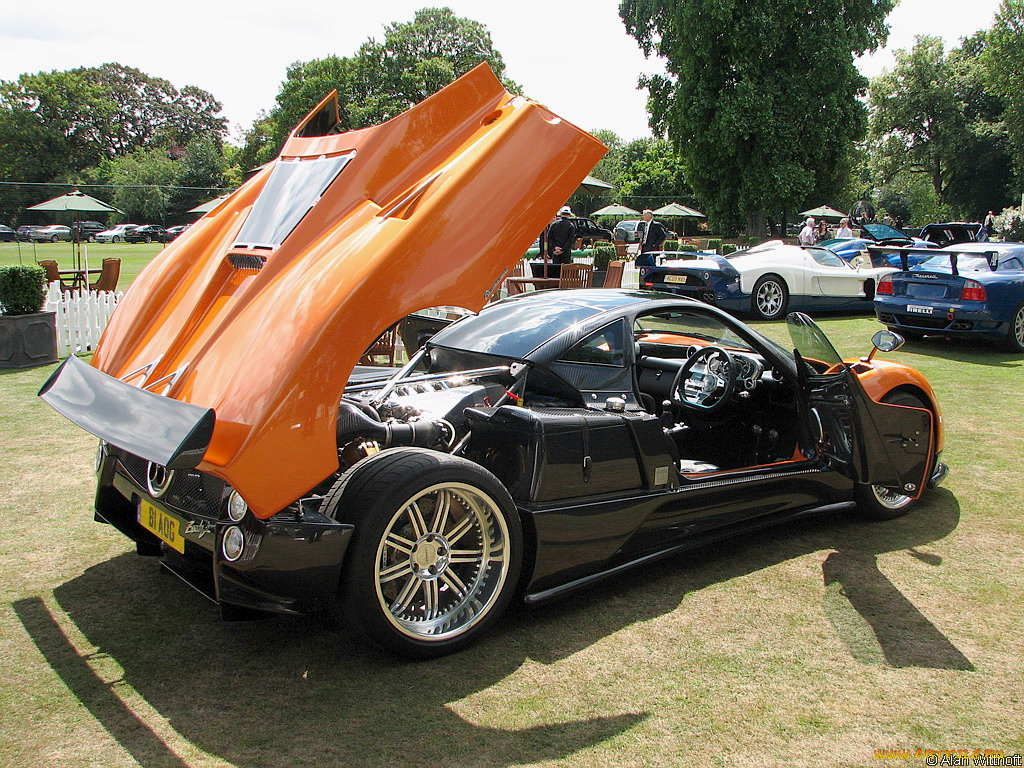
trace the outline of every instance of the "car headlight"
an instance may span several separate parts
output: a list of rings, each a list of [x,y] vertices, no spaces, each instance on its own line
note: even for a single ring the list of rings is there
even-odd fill
[[[244,535],[241,529],[237,526],[230,526],[225,530],[222,541],[222,553],[225,559],[229,561],[235,561],[242,555],[244,547]]]
[[[247,504],[237,491],[233,490],[229,496],[227,508],[228,517],[235,522],[240,522],[245,516],[248,510]]]

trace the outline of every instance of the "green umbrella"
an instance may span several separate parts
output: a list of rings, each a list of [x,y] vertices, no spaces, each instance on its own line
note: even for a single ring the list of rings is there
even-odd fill
[[[803,218],[811,217],[818,218],[833,218],[840,219],[846,217],[846,214],[831,207],[826,205],[822,205],[815,208],[797,214]]]
[[[591,216],[638,216],[641,212],[620,204],[614,203],[593,212]]]
[[[210,212],[222,202],[229,197],[231,193],[226,193],[204,203],[198,205],[188,210],[187,213],[197,213],[204,214]]]
[[[654,214],[663,217],[683,219],[683,226],[680,233],[685,235],[685,218],[705,218],[704,214],[696,210],[675,202],[673,202],[653,211]]]
[[[588,175],[580,184],[578,190],[593,195],[597,195],[615,189],[615,186],[607,182]]]
[[[74,191],[29,207],[25,210],[56,211],[74,211],[76,222],[80,223],[80,212],[124,213],[118,209],[102,201],[88,195],[78,190]],[[75,245],[75,253],[78,269],[82,267],[80,234],[81,230],[79,226],[76,230]],[[86,262],[86,271],[89,264]]]

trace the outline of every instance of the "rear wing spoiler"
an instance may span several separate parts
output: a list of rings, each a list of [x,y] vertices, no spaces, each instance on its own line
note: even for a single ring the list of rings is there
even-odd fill
[[[995,251],[977,251],[924,248],[916,247],[881,246],[868,246],[867,249],[873,266],[886,266],[876,263],[876,256],[884,256],[890,254],[898,254],[900,258],[902,271],[907,271],[909,267],[909,254],[920,253],[931,256],[949,254],[952,273],[959,276],[958,265],[958,259],[959,255],[981,256],[985,257],[991,271],[996,271],[999,263],[999,253]]]

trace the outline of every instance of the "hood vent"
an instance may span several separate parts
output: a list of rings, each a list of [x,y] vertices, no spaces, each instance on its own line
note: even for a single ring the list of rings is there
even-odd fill
[[[266,261],[265,257],[256,255],[232,253],[228,255],[229,262],[233,268],[241,270],[258,271],[262,269]]]

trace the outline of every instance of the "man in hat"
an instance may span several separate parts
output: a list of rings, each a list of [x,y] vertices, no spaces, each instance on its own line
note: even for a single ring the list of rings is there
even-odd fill
[[[557,220],[548,227],[547,238],[548,251],[553,263],[560,264],[572,263],[572,248],[577,237],[576,228],[571,220],[573,214],[569,206],[564,206],[559,210]]]

